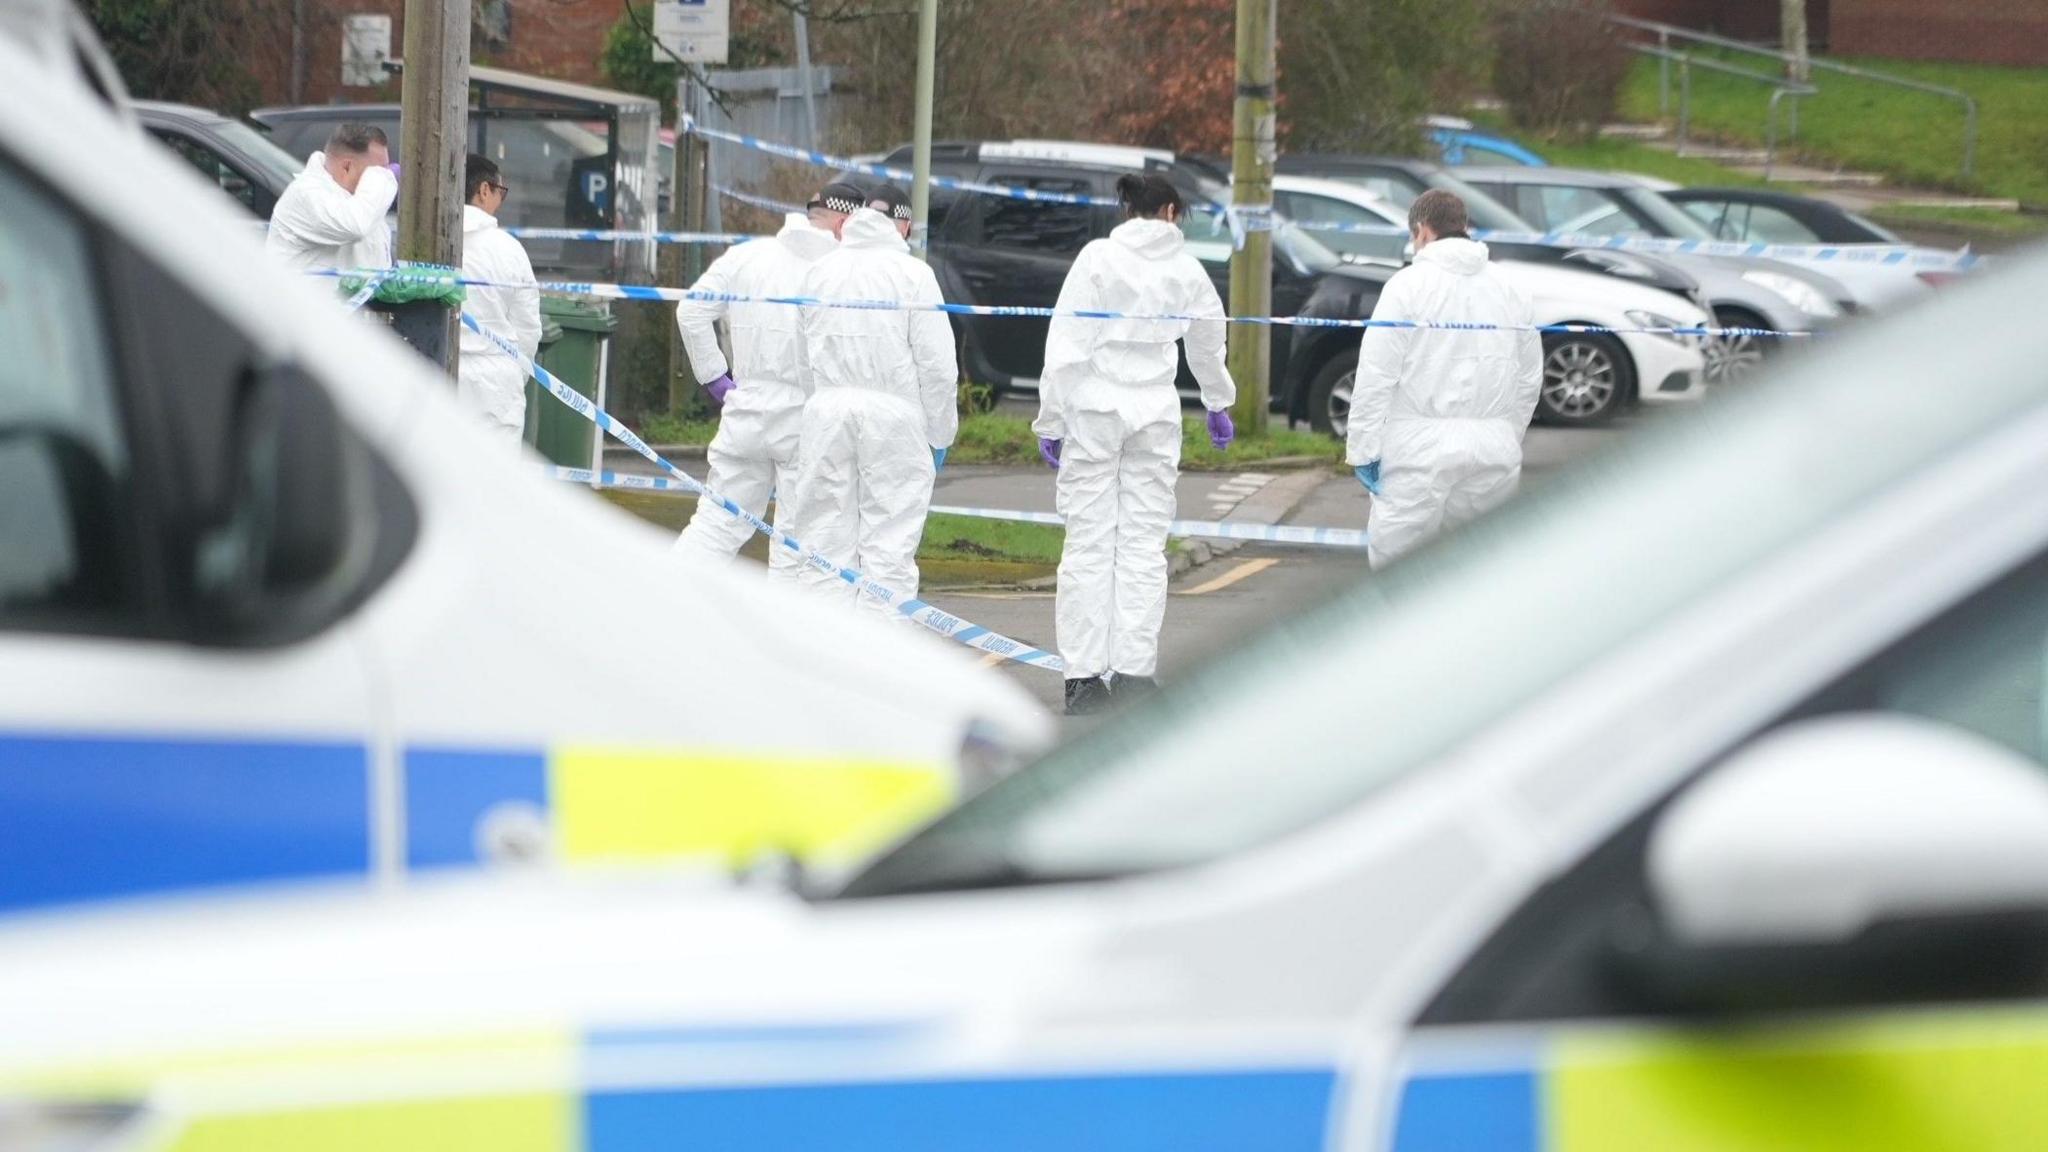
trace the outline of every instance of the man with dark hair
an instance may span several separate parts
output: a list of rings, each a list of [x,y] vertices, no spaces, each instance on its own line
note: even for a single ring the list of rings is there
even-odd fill
[[[1368,527],[1369,561],[1375,569],[1439,533],[1505,502],[1518,485],[1524,435],[1536,406],[1542,373],[1542,353],[1530,303],[1489,265],[1486,246],[1469,238],[1466,206],[1449,191],[1431,190],[1418,197],[1409,210],[1415,262],[1392,277],[1382,290],[1372,319],[1394,323],[1365,330],[1354,382],[1347,434],[1347,459],[1372,498]],[[1436,324],[1491,325],[1476,329],[1434,328]]]
[[[538,291],[530,260],[522,245],[500,229],[497,216],[510,193],[496,162],[472,152],[465,162],[462,264],[463,279],[478,282],[467,287],[465,308],[483,328],[515,344],[528,359],[537,354],[542,330]],[[524,426],[526,373],[519,362],[488,339],[464,326],[460,334],[458,398],[491,429],[516,444]]]
[[[391,264],[390,240],[385,219],[397,195],[397,179],[385,133],[373,125],[345,122],[331,133],[324,151],[312,154],[305,168],[277,201],[269,226],[265,247],[293,267],[338,269],[383,268]]]

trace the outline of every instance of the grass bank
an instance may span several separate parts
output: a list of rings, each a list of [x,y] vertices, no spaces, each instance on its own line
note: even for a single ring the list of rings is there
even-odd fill
[[[1978,101],[1979,125],[1975,178],[1965,181],[1959,175],[1963,137],[1963,112],[1959,102],[1823,71],[1814,73],[1819,95],[1799,102],[1799,133],[1784,146],[1811,159],[1883,174],[1900,184],[1971,192],[2048,204],[2048,70],[1852,57],[1841,61],[1905,78],[1962,90]],[[1700,133],[1758,145],[1763,141],[1769,88],[1759,83],[1696,69],[1692,77],[1692,123]],[[1658,62],[1639,58],[1624,85],[1620,110],[1625,119],[1650,123],[1658,118]],[[1771,61],[1739,53],[1706,53],[1757,71],[1770,71]],[[1672,116],[1676,116],[1677,80],[1673,75]]]

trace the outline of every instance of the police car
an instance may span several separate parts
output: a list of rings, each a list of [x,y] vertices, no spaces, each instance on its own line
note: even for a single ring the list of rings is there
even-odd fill
[[[1961,286],[1897,323],[1849,332],[1722,405],[1639,434],[980,793],[838,888],[801,895],[673,873],[464,873],[395,890],[255,894],[16,918],[0,931],[0,1088],[24,1148],[102,1137],[125,1148],[630,1149],[1472,1150],[2035,1149],[2048,1145],[2048,703],[2048,326],[2048,260],[2036,257]],[[203,697],[186,666],[159,691]],[[1543,610],[1562,596],[1598,605],[1583,614]]]
[[[769,855],[843,868],[948,806],[971,773],[992,772],[1050,739],[1051,719],[1018,686],[939,640],[807,601],[750,573],[687,567],[661,535],[482,440],[437,377],[399,343],[343,315],[334,287],[269,266],[235,207],[137,128],[114,93],[45,72],[27,37],[0,36],[0,908],[0,911],[225,884],[327,877],[382,877],[504,858],[596,863],[688,856],[723,866]]]

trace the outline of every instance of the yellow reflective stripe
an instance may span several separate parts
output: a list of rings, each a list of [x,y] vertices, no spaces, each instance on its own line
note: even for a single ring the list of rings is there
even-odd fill
[[[167,1090],[196,1105],[241,1109],[274,1099],[288,1105],[304,1097],[330,1097],[334,1092],[363,1093],[371,1086],[427,1083],[451,1073],[497,1083],[573,1085],[580,1043],[568,1032],[517,1032],[371,1039],[204,1051],[171,1051],[0,1072],[0,1092],[44,1098],[130,1100]]]
[[[1571,1034],[1555,1042],[1546,1079],[1547,1148],[1562,1152],[1714,1152],[1735,1148],[1839,1152],[2037,1152],[2048,1144],[2048,1016],[2030,1009],[2001,1013],[1903,1015],[1839,1023],[1662,1032]]]
[[[175,1152],[534,1152],[574,1152],[580,1142],[578,1101],[567,1094],[529,1094],[370,1103],[287,1112],[205,1116],[193,1120],[178,1138],[165,1146]]]
[[[711,856],[740,864],[767,851],[780,851],[810,862],[850,859],[874,851],[944,810],[955,798],[954,774],[943,766],[811,757],[772,757],[743,753],[673,753],[566,747],[550,756],[550,800],[561,855],[570,862],[639,862],[684,856]]]

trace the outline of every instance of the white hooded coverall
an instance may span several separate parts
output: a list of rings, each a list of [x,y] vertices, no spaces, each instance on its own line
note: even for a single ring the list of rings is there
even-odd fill
[[[800,373],[806,391],[793,517],[797,538],[844,566],[860,570],[891,590],[914,596],[920,579],[915,560],[936,475],[931,449],[950,447],[957,432],[958,365],[949,318],[941,312],[808,307],[800,309],[803,334]],[[934,305],[944,302],[931,268],[913,256],[888,216],[863,207],[846,218],[837,248],[812,265],[800,294],[819,299]],[[836,576],[801,567],[803,583],[831,595],[854,595]]]
[[[687,354],[700,385],[731,373],[736,385],[724,401],[719,428],[708,449],[708,486],[759,517],[765,512],[771,493],[778,493],[775,527],[796,536],[790,511],[796,489],[796,464],[805,400],[800,368],[802,328],[798,309],[784,305],[685,300],[678,305],[676,318]],[[812,227],[803,214],[789,214],[775,238],[738,245],[717,258],[693,286],[693,290],[756,297],[785,297],[799,294],[812,264],[837,246],[832,234]],[[700,501],[675,549],[723,559],[733,557],[754,531],[751,526],[708,501]],[[778,576],[791,574],[798,561],[787,548],[770,548],[770,567]],[[714,323],[722,317],[727,320],[733,351],[730,365],[719,344]]]
[[[266,250],[297,270],[320,268],[340,270],[390,267],[392,260],[386,216],[397,196],[397,178],[387,169],[374,166],[363,171],[354,194],[344,190],[327,170],[325,153],[316,152],[280,197],[273,210],[266,237]]]
[[[1522,459],[1522,441],[1537,402],[1542,372],[1541,340],[1535,331],[1368,329],[1363,337],[1349,415],[1347,459],[1354,467],[1380,460],[1380,492],[1372,499],[1368,525],[1369,562],[1377,568],[1445,529],[1469,520],[1509,499],[1517,487]],[[1484,244],[1464,238],[1444,238],[1423,246],[1412,264],[1389,279],[1375,309],[1373,319],[1532,325],[1531,303],[1491,267]]]
[[[542,334],[539,293],[528,254],[517,240],[503,232],[494,216],[475,205],[463,207],[463,277],[522,287],[467,287],[464,307],[483,328],[515,344],[528,359],[537,354]],[[458,397],[466,409],[478,414],[488,427],[516,442],[521,436],[525,416],[527,375],[518,362],[483,336],[464,327],[460,331]]]
[[[1068,274],[1057,305],[1059,311],[1109,311],[1139,316],[1181,315],[1201,320],[1096,320],[1061,316],[1049,324],[1039,416],[1032,427],[1040,437],[1062,440],[1056,502],[1066,533],[1056,592],[1057,640],[1069,680],[1117,673],[1148,678],[1156,672],[1158,637],[1167,596],[1166,532],[1175,512],[1175,488],[1182,441],[1176,341],[1182,343],[1208,411],[1226,410],[1235,400],[1235,385],[1225,366],[1226,315],[1212,280],[1197,259],[1186,253],[1178,225],[1155,219],[1130,220],[1085,247]]]

